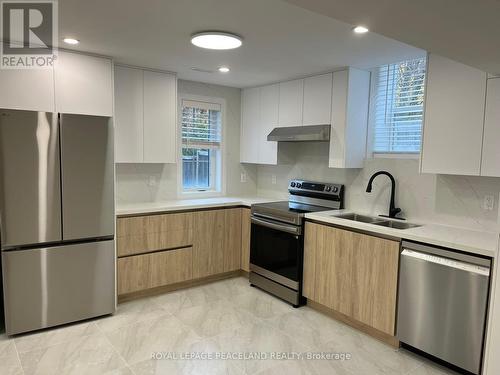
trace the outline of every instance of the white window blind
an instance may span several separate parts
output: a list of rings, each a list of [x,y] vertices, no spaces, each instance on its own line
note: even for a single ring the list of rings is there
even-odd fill
[[[182,100],[182,116],[181,121],[182,143],[182,191],[216,191],[220,186],[221,172],[220,170],[222,126],[222,109],[220,104],[206,102],[187,100]]]
[[[221,140],[221,107],[219,104],[202,102],[195,101],[183,100],[182,105],[182,141],[183,147],[196,148],[219,148]]]
[[[373,153],[420,153],[422,134],[422,128],[426,66],[426,58],[421,58],[378,67],[374,76],[375,90],[374,105],[372,109],[374,132]]]

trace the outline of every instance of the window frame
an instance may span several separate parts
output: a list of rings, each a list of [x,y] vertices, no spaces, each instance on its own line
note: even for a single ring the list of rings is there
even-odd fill
[[[369,70],[371,74],[370,81],[369,113],[368,120],[367,158],[374,159],[415,159],[419,160],[421,155],[421,149],[417,152],[375,152],[374,148],[376,128],[376,102],[378,91],[377,83],[380,65]],[[415,56],[402,61],[422,59],[422,58],[426,59],[426,70],[424,88],[424,100],[422,116],[421,141],[421,147],[422,149],[424,127],[425,107],[425,103],[428,72],[428,57],[426,53],[420,56]],[[397,63],[402,62],[398,61],[382,65],[398,64]]]
[[[224,98],[187,94],[178,94],[177,125],[177,162],[178,166],[177,171],[177,196],[180,198],[205,198],[223,196],[226,192],[226,173],[225,152],[226,102]],[[185,190],[183,186],[183,165],[182,152],[183,148],[182,139],[182,113],[183,101],[190,101],[201,102],[220,105],[221,111],[221,138],[218,156],[210,156],[210,187],[206,190],[193,189]]]

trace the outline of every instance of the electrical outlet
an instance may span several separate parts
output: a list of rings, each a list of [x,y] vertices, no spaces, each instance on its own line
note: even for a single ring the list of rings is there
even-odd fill
[[[240,175],[240,179],[241,183],[246,183],[247,181],[247,176],[246,172],[242,172]]]
[[[156,176],[152,175],[150,176],[149,177],[148,182],[148,186],[153,187],[157,185],[157,180]]]
[[[484,196],[483,205],[483,209],[486,210],[493,210],[495,202],[495,199],[493,195],[486,195]]]
[[[277,176],[273,174],[272,177],[272,184],[275,185],[276,185],[277,181]]]

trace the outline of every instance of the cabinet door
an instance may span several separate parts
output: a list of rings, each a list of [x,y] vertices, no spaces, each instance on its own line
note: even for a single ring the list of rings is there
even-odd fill
[[[344,231],[349,233],[353,251],[352,256],[353,267],[350,274],[352,288],[350,292],[352,300],[352,308],[351,317],[376,329],[391,335],[395,335],[396,306],[399,253],[399,242],[357,233]]]
[[[258,139],[259,161],[260,164],[268,164],[277,165],[277,153],[278,143],[276,142],[267,141],[267,136],[274,128],[278,126],[279,88],[279,84],[272,85],[266,86],[260,88],[260,120],[258,124],[258,131],[259,135]]]
[[[332,73],[325,74],[311,77],[304,79],[303,121],[303,125],[319,125],[330,124],[331,120],[332,90]]]
[[[303,103],[304,83],[304,79],[299,79],[280,83],[279,102],[279,127],[301,126],[303,118]]]
[[[241,247],[242,235],[241,208],[234,208],[232,209],[227,209],[223,210],[225,215],[223,232],[224,230],[223,255],[223,272],[235,271],[240,269],[241,261]]]
[[[241,264],[240,268],[246,272],[250,272],[249,266],[250,260],[250,234],[251,232],[250,209],[242,208],[241,211]]]
[[[487,73],[434,54],[429,54],[428,62],[423,140],[421,169],[423,173],[436,173],[466,175],[480,175],[480,170],[483,134],[486,86]]]
[[[163,73],[144,71],[144,162],[149,163],[176,163],[177,158],[176,141],[177,128],[176,123],[176,76]]]
[[[323,305],[376,329],[391,335],[395,335],[396,301],[399,251],[399,242],[393,241],[318,224],[306,223],[305,236],[304,263],[304,296]]]
[[[113,116],[113,99],[112,66],[111,60],[108,59],[61,51],[59,51],[58,57],[55,63],[55,95],[56,111],[62,113],[81,114],[105,116],[109,117]]]
[[[52,68],[44,69],[0,69],[0,108],[5,109],[11,109],[26,110],[48,112],[54,112],[55,108],[54,97],[54,72]],[[0,42],[0,48],[2,47]]]
[[[225,210],[220,210],[200,211],[194,213],[194,234],[193,257],[193,278],[200,278],[224,272],[224,244],[226,240],[225,231]]]
[[[242,93],[242,110],[241,123],[240,146],[240,162],[245,163],[259,163],[259,134],[260,112],[260,88],[252,88],[248,89],[244,89]]]
[[[115,125],[115,161],[118,163],[143,163],[143,70],[117,66],[115,67],[114,73],[115,113],[114,121]]]
[[[488,80],[487,89],[484,130],[482,157],[481,172],[481,176],[487,176],[500,177],[500,78],[493,78]]]

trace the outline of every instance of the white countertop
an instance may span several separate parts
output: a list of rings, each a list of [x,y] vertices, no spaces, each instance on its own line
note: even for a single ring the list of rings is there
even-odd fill
[[[435,224],[428,224],[410,221],[412,223],[423,225],[419,227],[402,230],[349,220],[335,217],[346,213],[353,212],[348,210],[336,210],[334,211],[326,211],[314,213],[309,213],[305,215],[307,219],[342,226],[348,228],[353,228],[373,233],[440,246],[486,256],[496,257],[499,240],[499,233],[495,232],[477,231],[468,229]]]
[[[396,238],[416,241],[482,255],[496,257],[499,240],[499,232],[479,231],[456,227],[434,224],[429,224],[409,221],[413,223],[423,225],[419,227],[401,230],[339,218],[335,216],[351,212],[347,210],[334,210],[305,214],[306,218],[320,222],[332,224]],[[249,207],[253,204],[258,203],[277,201],[277,199],[254,197],[216,197],[206,198],[184,199],[156,202],[117,204],[116,215],[120,216],[175,211],[234,206],[245,206]]]
[[[164,212],[218,207],[233,206],[245,206],[249,207],[253,204],[267,202],[276,201],[276,199],[270,199],[255,197],[215,197],[213,198],[208,198],[182,199],[166,201],[153,202],[137,203],[117,204],[116,209],[116,214],[117,216]]]

